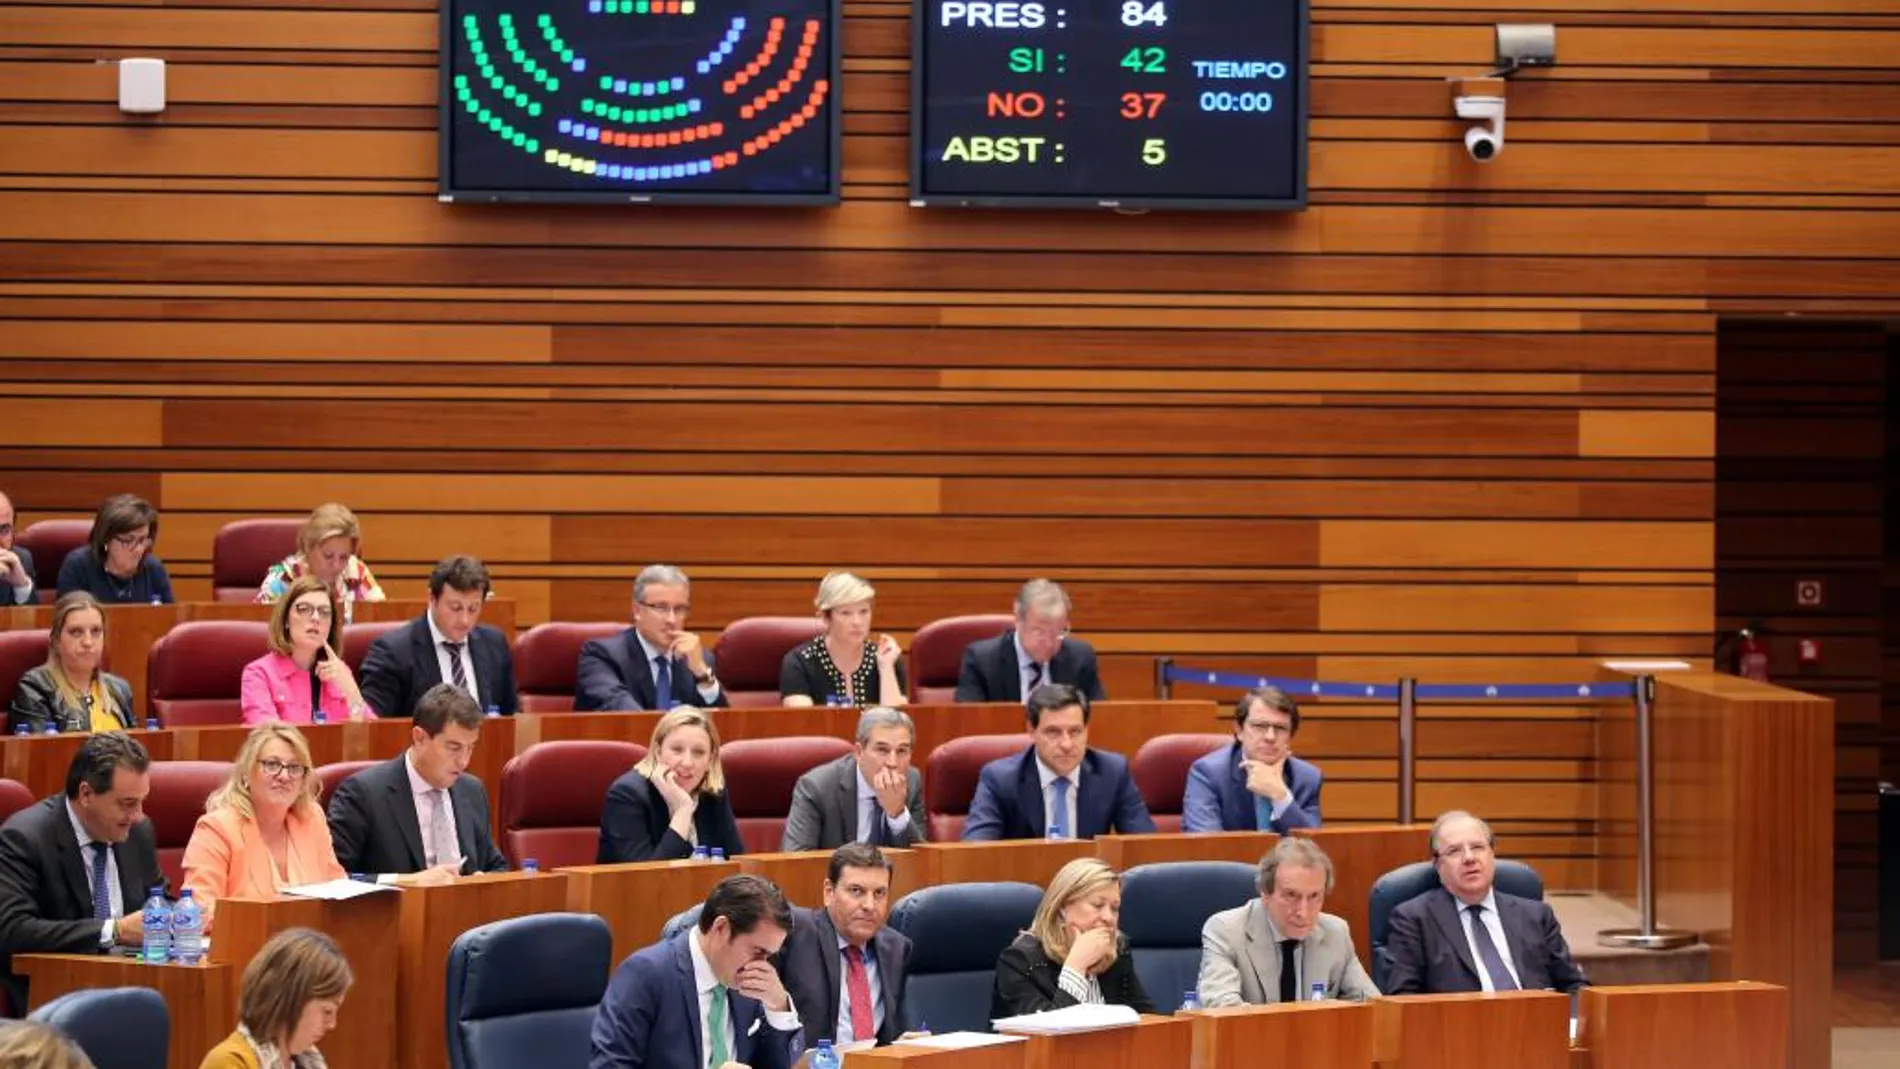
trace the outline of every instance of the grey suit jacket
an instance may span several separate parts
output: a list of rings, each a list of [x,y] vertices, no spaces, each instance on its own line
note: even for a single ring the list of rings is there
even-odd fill
[[[1213,914],[1206,922],[1202,931],[1203,947],[1197,988],[1204,1007],[1247,1005],[1280,1002],[1280,953],[1263,903],[1257,898],[1240,907]],[[1299,989],[1301,999],[1309,998],[1311,985],[1323,981],[1327,998],[1362,1001],[1379,993],[1356,956],[1347,922],[1337,916],[1321,913],[1318,923],[1299,946],[1304,983]]]
[[[858,840],[861,814],[857,798],[857,763],[854,755],[847,755],[809,771],[797,781],[781,845],[783,851],[830,849]],[[913,767],[907,772],[909,821],[901,842],[888,836],[885,845],[903,847],[927,839],[920,773]]]

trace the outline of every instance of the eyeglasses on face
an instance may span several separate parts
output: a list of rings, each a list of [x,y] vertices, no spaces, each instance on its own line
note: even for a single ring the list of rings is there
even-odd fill
[[[1445,847],[1438,852],[1437,857],[1446,861],[1454,861],[1468,855],[1474,858],[1481,858],[1490,854],[1493,848],[1489,843],[1477,842]]]
[[[274,758],[266,758],[259,761],[259,767],[269,777],[283,777],[293,779],[301,779],[308,770],[307,766],[297,762],[287,762]]]
[[[133,534],[116,535],[110,540],[114,545],[127,550],[138,549],[150,546],[154,540],[150,534],[139,535]]]
[[[292,613],[298,617],[307,619],[311,618],[330,619],[333,615],[333,609],[327,604],[308,602],[299,602],[292,605]]]
[[[665,617],[675,617],[683,619],[689,615],[691,606],[687,603],[675,604],[662,604],[641,601],[638,605],[658,615]]]
[[[1270,737],[1277,734],[1283,737],[1292,735],[1292,726],[1290,722],[1283,722],[1256,720],[1249,719],[1243,723],[1243,729],[1246,733],[1260,737]]]

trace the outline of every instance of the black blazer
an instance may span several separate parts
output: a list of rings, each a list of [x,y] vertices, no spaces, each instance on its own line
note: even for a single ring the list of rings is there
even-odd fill
[[[373,641],[362,665],[360,687],[364,700],[380,717],[409,718],[424,692],[444,681],[426,615],[401,628],[391,630]],[[481,706],[497,706],[503,715],[513,715],[518,709],[514,666],[506,637],[495,627],[478,625],[468,636],[464,665],[473,670]]]
[[[347,872],[369,874],[404,874],[422,871],[426,865],[419,821],[403,755],[357,772],[339,785],[328,805],[328,820],[338,861]],[[462,873],[506,871],[509,865],[493,841],[487,792],[478,777],[463,772],[448,789],[460,848],[464,861]]]
[[[8,733],[25,723],[36,735],[50,722],[57,723],[60,732],[92,732],[91,713],[83,707],[71,706],[61,702],[51,666],[41,665],[31,669],[20,678],[17,690],[8,712]],[[103,683],[116,705],[121,726],[129,730],[137,727],[134,717],[132,692],[127,681],[116,675],[101,672]]]
[[[840,1011],[843,961],[835,928],[828,910],[793,907],[793,925],[774,963],[800,1014],[807,1048],[816,1048],[820,1039],[833,1040],[836,1036]],[[870,945],[883,995],[884,1016],[877,1022],[876,1041],[879,1046],[893,1043],[908,1027],[909,1016],[904,997],[912,946],[910,939],[887,925],[878,930]]]
[[[1387,944],[1388,960],[1383,992],[1389,995],[1428,993],[1477,992],[1483,990],[1459,914],[1460,904],[1442,885],[1397,906],[1390,916],[1391,929]],[[1499,950],[1509,954],[1523,990],[1556,990],[1572,994],[1588,983],[1582,971],[1573,961],[1553,911],[1545,902],[1496,892],[1495,899],[1508,946]]]
[[[83,953],[99,951],[102,921],[94,919],[88,876],[62,792],[14,814],[0,829],[0,970],[15,1012],[23,1012],[28,1003],[26,979],[12,973],[11,955],[24,952]],[[125,911],[138,911],[154,886],[167,886],[157,861],[153,826],[148,818],[133,827],[127,841],[112,847]]]
[[[653,674],[634,629],[630,628],[611,638],[590,640],[583,645],[577,667],[575,707],[578,711],[624,711],[657,709]],[[671,676],[673,704],[703,707],[722,707],[726,705],[726,696],[722,688],[709,703],[701,694],[684,657],[673,657]],[[711,651],[706,651],[709,670],[713,664]]]
[[[1057,985],[1063,963],[1051,959],[1033,934],[1023,933],[999,955],[992,1001],[992,1019],[1051,1010],[1077,1004],[1077,1000]],[[1154,1014],[1155,1006],[1143,989],[1136,973],[1130,950],[1124,938],[1116,959],[1097,979],[1106,1003],[1130,1006],[1141,1013]]]
[[[958,702],[1023,702],[1021,672],[1015,650],[1015,633],[1013,629],[997,637],[972,643],[964,651],[955,697]],[[1099,677],[1095,651],[1089,643],[1075,638],[1064,638],[1055,656],[1049,663],[1048,682],[1072,685],[1082,691],[1093,701],[1105,700],[1106,696]]]
[[[671,829],[667,806],[657,787],[642,773],[630,770],[614,781],[608,791],[603,810],[597,864],[691,858],[693,846]],[[744,853],[743,843],[726,793],[700,793],[694,817],[699,844],[724,850],[728,858]]]

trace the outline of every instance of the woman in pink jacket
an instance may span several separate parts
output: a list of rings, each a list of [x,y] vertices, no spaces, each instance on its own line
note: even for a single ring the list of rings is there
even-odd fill
[[[374,715],[364,701],[352,672],[336,651],[342,644],[343,623],[334,591],[315,578],[307,576],[296,580],[272,612],[269,637],[270,652],[244,666],[240,694],[243,723],[251,726],[273,720],[302,724],[313,723],[313,710],[320,709],[328,720],[365,719]]]

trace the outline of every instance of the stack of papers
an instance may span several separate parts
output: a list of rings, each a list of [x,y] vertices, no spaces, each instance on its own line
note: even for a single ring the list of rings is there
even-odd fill
[[[1055,1010],[994,1020],[993,1025],[997,1030],[1031,1034],[1058,1034],[1090,1031],[1138,1024],[1139,1014],[1132,1008],[1124,1005],[1104,1004],[1078,1004]]]
[[[900,1040],[902,1044],[942,1049],[963,1049],[1010,1043],[1026,1042],[1026,1036],[999,1035],[967,1031],[952,1032]]]
[[[324,900],[339,901],[381,892],[394,892],[396,887],[342,878],[314,884],[287,887],[282,889],[283,895]]]

